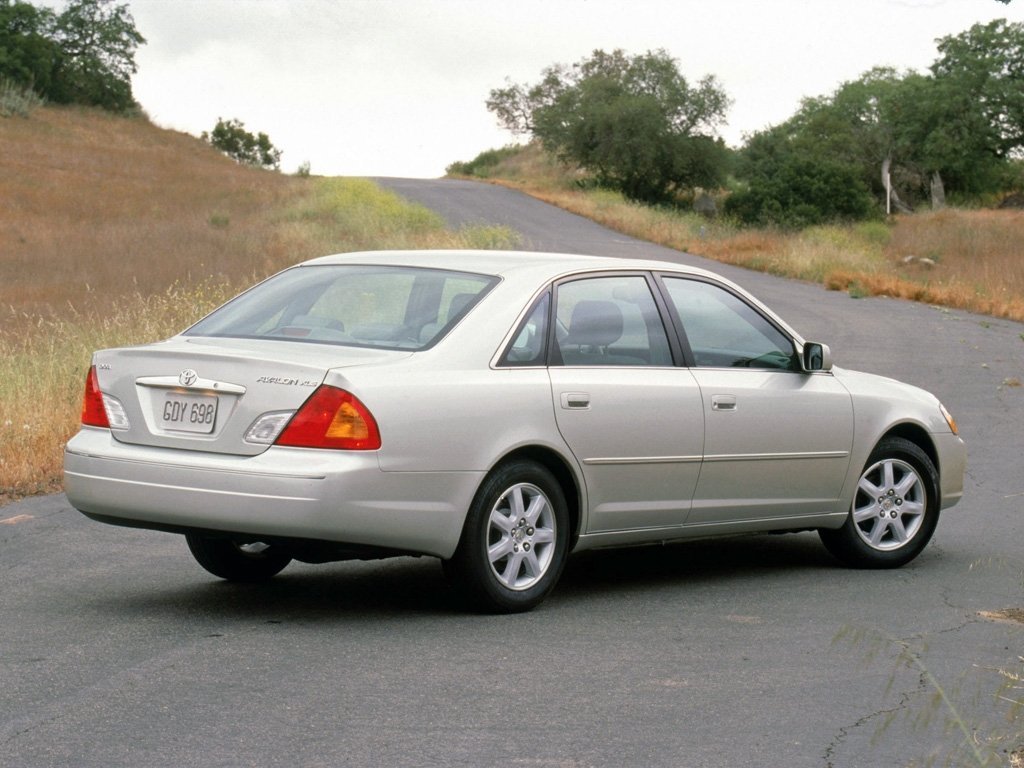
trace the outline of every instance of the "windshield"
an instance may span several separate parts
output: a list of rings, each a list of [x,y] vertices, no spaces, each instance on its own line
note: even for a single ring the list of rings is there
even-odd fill
[[[239,337],[359,346],[389,349],[421,349],[436,343],[456,324],[497,281],[497,277],[461,272],[422,268],[355,265],[313,265],[293,268],[270,278],[218,309],[185,332],[187,336]]]

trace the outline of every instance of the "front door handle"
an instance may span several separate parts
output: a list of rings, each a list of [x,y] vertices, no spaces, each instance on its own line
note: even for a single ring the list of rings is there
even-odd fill
[[[561,408],[568,409],[584,410],[589,409],[590,403],[590,397],[589,393],[581,392],[566,392],[561,394]]]
[[[711,399],[711,404],[712,410],[721,411],[735,411],[737,408],[737,398],[733,395],[713,395]]]

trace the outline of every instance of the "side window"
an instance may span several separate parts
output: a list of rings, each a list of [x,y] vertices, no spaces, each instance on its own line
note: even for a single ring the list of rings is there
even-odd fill
[[[550,299],[550,293],[547,293],[539,300],[518,329],[512,342],[498,365],[519,367],[545,365],[547,344],[546,346]]]
[[[576,280],[558,285],[556,309],[556,338],[562,364],[570,366],[671,366],[672,359],[666,333],[646,279],[641,276],[608,276]]]
[[[723,288],[703,281],[677,278],[665,278],[664,282],[671,301],[679,317],[697,366],[706,367],[740,367],[797,370],[797,361],[792,341],[743,300]]]

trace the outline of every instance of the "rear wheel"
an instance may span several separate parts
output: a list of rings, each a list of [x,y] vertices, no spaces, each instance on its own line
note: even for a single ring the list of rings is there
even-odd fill
[[[191,552],[198,563],[211,574],[230,581],[255,582],[267,580],[277,574],[291,562],[292,556],[279,547],[262,543],[239,543],[230,539],[206,536],[198,534],[186,534],[186,541]]]
[[[826,548],[846,565],[862,568],[889,568],[902,566],[916,557],[932,537],[938,520],[938,474],[932,461],[916,444],[902,438],[884,438],[871,454],[860,477],[850,512],[843,526],[835,530],[820,530],[819,534]]]
[[[559,484],[546,468],[531,461],[514,461],[499,467],[484,481],[469,511],[459,548],[445,569],[465,591],[474,604],[484,610],[497,613],[510,613],[530,610],[540,603],[557,582],[566,560],[569,536],[567,504]]]

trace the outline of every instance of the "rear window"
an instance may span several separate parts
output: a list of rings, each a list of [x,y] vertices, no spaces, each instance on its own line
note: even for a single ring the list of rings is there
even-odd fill
[[[231,301],[186,331],[187,336],[239,337],[359,346],[389,349],[421,349],[436,343],[498,282],[496,277],[469,273],[419,268],[345,265],[314,265],[290,269],[272,277]]]

